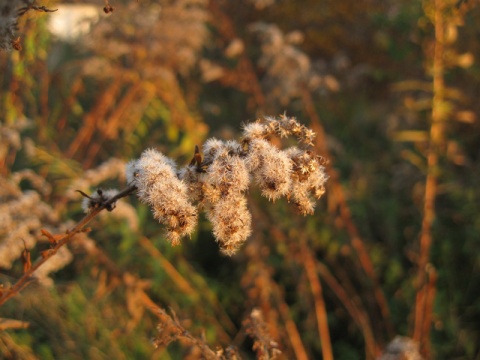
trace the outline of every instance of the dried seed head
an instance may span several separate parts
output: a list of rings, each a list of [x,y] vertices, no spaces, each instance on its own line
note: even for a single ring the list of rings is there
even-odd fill
[[[225,149],[225,145],[224,142],[215,138],[209,138],[203,146],[204,157],[204,161],[205,163],[209,163],[213,161],[213,160],[220,151]]]
[[[187,185],[177,178],[173,161],[154,149],[148,149],[142,153],[141,157],[136,163],[127,165],[127,171],[134,175],[129,177],[138,190],[138,196],[142,202],[149,204],[152,208],[154,216],[160,222],[167,226],[167,237],[174,245],[178,244],[181,237],[192,233],[196,225],[198,216],[196,208],[188,202]]]
[[[272,117],[265,117],[266,126],[271,134],[275,134],[280,137],[286,137],[292,135],[297,137],[299,141],[307,145],[313,145],[313,141],[316,135],[312,130],[301,124],[293,117],[288,117],[284,115],[280,115],[279,119]]]
[[[320,164],[319,159],[315,154],[307,150],[302,150],[294,147],[286,150],[285,153],[291,160],[293,164],[292,173],[291,175],[292,183],[288,196],[297,206],[304,215],[313,213],[315,204],[311,197],[320,198],[325,191],[324,185],[328,177],[325,172],[325,168]]]
[[[110,4],[107,4],[103,9],[104,13],[107,14],[111,13],[115,10],[114,9]]]
[[[268,130],[266,126],[258,121],[244,125],[243,130],[243,138],[248,142],[254,139],[261,139],[265,138],[268,134]]]
[[[227,255],[233,255],[236,251],[251,234],[251,215],[247,208],[245,196],[240,195],[232,195],[221,199],[210,208],[207,212],[207,217],[212,223],[214,235],[220,246],[222,252]]]
[[[287,194],[290,188],[292,165],[290,158],[283,152],[265,140],[259,139],[254,139],[249,144],[248,154],[246,158],[246,162],[248,169],[253,173],[256,182],[262,191],[262,195],[273,201]]]
[[[208,179],[208,183],[219,190],[224,197],[230,193],[237,193],[245,191],[249,185],[249,174],[244,160],[237,155],[230,155],[230,152],[226,148],[218,154],[206,171],[206,178]]]
[[[251,216],[247,208],[244,195],[252,177],[264,196],[273,201],[283,196],[295,204],[304,215],[313,213],[315,204],[314,198],[320,198],[325,191],[324,186],[327,179],[324,168],[316,155],[311,151],[294,147],[283,151],[271,144],[267,139],[271,135],[280,137],[295,136],[303,144],[311,144],[315,136],[314,132],[299,123],[293,118],[280,115],[280,119],[268,118],[244,126],[242,144],[235,141],[222,141],[214,138],[208,139],[203,148],[203,158],[197,146],[192,160],[189,165],[176,172],[175,163],[154,149],[146,150],[138,160],[131,161],[127,166],[127,181],[138,188],[138,195],[141,200],[151,206],[155,218],[167,226],[166,236],[172,244],[178,244],[181,237],[192,233],[197,221],[197,209],[189,201],[206,210],[208,219],[212,222],[213,232],[224,254],[232,255],[251,233]]]
[[[300,213],[304,215],[312,215],[314,212],[315,203],[309,195],[310,193],[308,183],[304,182],[296,181],[292,181],[292,185],[290,191],[288,195],[289,200],[294,203]]]

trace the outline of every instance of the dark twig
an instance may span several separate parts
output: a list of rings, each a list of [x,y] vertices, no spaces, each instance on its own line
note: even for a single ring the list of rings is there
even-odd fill
[[[19,9],[18,14],[19,16],[23,16],[24,14],[30,10],[33,10],[43,12],[55,12],[59,9],[50,9],[45,6],[28,5]]]

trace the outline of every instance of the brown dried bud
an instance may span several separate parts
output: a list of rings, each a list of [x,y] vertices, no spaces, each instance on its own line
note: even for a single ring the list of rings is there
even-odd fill
[[[109,4],[107,4],[103,9],[103,10],[105,13],[106,14],[112,13],[114,10],[114,8]]]
[[[16,51],[20,51],[22,50],[22,46],[20,42],[20,37],[15,38],[17,39],[12,40],[11,44],[13,49],[18,50]]]

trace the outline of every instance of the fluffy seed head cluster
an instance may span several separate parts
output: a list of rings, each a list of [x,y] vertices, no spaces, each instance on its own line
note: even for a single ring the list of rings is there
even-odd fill
[[[127,166],[127,179],[130,184],[136,186],[138,190],[138,195],[141,201],[151,206],[155,218],[167,226],[166,235],[170,242],[174,245],[179,244],[181,237],[192,233],[196,225],[198,216],[196,208],[188,201],[187,185],[176,176],[175,165],[173,161],[154,149],[148,149],[143,152],[140,159],[130,162]]]
[[[321,158],[309,150],[302,150],[295,147],[286,150],[287,156],[291,159],[292,165],[292,184],[289,192],[288,197],[304,215],[314,213],[315,199],[319,199],[323,195],[325,191],[324,185],[328,177],[325,172],[324,167],[320,164]]]
[[[152,207],[155,218],[167,225],[167,238],[174,244],[178,244],[181,237],[192,233],[197,220],[197,207],[203,209],[212,225],[213,233],[219,244],[222,252],[228,255],[233,255],[251,233],[252,218],[248,209],[245,195],[252,180],[260,188],[262,195],[272,201],[284,196],[296,205],[300,212],[305,215],[313,213],[315,202],[325,192],[324,187],[327,177],[319,157],[309,148],[312,144],[315,136],[313,131],[298,123],[296,119],[284,115],[277,118],[269,118],[245,125],[241,142],[233,141],[222,141],[214,138],[207,140],[203,148],[203,158],[197,148],[192,162],[177,172],[174,162],[153,149],[146,150],[139,159],[131,162],[127,165],[127,180],[138,188],[138,198]],[[268,140],[273,136],[281,138],[292,136],[297,138],[299,145],[283,150],[276,147]]]
[[[266,117],[263,122],[258,121],[245,126],[243,141],[248,148],[247,162],[249,169],[254,176],[256,182],[262,191],[262,195],[273,201],[282,196],[286,196],[288,200],[294,203],[302,214],[306,215],[314,213],[315,200],[320,198],[325,191],[324,185],[328,177],[322,164],[321,158],[310,149],[315,138],[315,133],[307,127],[301,124],[294,118],[282,115],[278,118]],[[292,147],[284,150],[280,150],[266,140],[272,136],[283,138],[293,135],[303,147]]]

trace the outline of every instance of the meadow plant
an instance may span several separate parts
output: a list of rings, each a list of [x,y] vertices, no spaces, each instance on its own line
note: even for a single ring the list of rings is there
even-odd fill
[[[327,178],[321,158],[310,149],[315,135],[313,131],[298,123],[296,119],[282,115],[278,118],[267,117],[244,126],[242,137],[239,142],[232,140],[224,141],[213,138],[207,140],[203,148],[203,157],[197,147],[193,158],[189,165],[177,170],[177,166],[173,161],[154,149],[148,149],[143,152],[139,159],[131,161],[127,166],[127,182],[136,188],[137,195],[142,202],[150,206],[155,218],[166,227],[166,236],[173,246],[179,244],[181,238],[192,234],[198,220],[198,209],[204,210],[208,219],[212,224],[213,232],[223,254],[233,255],[245,240],[250,236],[252,221],[247,205],[246,193],[252,180],[260,189],[262,195],[272,201],[285,197],[304,215],[313,213],[316,200],[322,196]],[[299,145],[282,150],[271,142],[272,137],[283,138],[295,135]]]

